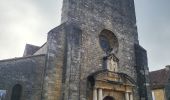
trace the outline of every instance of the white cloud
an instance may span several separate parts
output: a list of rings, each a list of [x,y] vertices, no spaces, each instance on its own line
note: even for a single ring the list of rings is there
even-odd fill
[[[23,51],[26,43],[29,43],[37,45],[42,45],[46,40],[47,32],[52,28],[59,24],[59,19],[57,19],[57,16],[60,16],[60,10],[58,11],[59,13],[57,14],[45,11],[44,9],[47,8],[50,10],[54,11],[57,7],[55,9],[54,5],[54,1],[47,4],[46,3],[46,7],[42,6],[43,4],[42,2],[48,0],[0,0],[0,10],[1,14],[0,19],[0,53],[1,51],[0,59],[8,58],[18,56],[22,56]]]

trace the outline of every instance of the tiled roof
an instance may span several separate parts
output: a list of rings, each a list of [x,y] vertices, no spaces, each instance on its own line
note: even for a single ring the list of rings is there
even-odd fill
[[[151,88],[154,89],[163,88],[168,82],[170,74],[170,68],[166,67],[168,68],[166,68],[159,70],[150,72],[150,78]]]
[[[33,45],[29,44],[26,44],[24,54],[23,56],[29,56],[34,54],[40,47],[38,46]]]

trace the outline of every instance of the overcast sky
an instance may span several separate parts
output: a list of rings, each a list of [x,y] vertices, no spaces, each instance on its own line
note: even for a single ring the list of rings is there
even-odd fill
[[[46,37],[49,30],[59,25],[60,24],[62,0],[0,0],[0,55],[0,59],[4,59],[22,56],[24,49],[26,43],[33,44],[40,46],[46,41]],[[170,8],[169,3],[170,5],[170,0],[135,0],[136,12],[139,37],[140,44],[148,51],[148,57],[150,70],[156,70],[162,68],[166,65],[170,64],[169,59],[170,55],[169,50],[170,52],[170,30],[169,32],[170,26]]]

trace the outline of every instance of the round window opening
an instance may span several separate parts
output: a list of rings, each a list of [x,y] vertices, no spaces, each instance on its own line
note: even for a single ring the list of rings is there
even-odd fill
[[[104,52],[109,53],[117,53],[118,51],[118,40],[116,36],[115,36],[113,32],[105,29],[106,30],[104,30],[100,33],[99,38],[100,45]]]

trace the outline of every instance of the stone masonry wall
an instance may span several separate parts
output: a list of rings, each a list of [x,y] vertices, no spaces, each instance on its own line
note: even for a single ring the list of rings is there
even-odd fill
[[[63,70],[65,67],[66,62],[65,61],[65,44],[66,38],[65,40],[66,26],[67,26],[64,22],[63,24],[53,29],[48,33],[47,46],[47,62],[45,72],[44,82],[43,89],[43,96],[42,100],[61,100],[62,98],[62,91],[61,91],[63,84],[62,86],[63,76]]]
[[[167,84],[165,86],[165,98],[168,100],[170,100],[170,74],[169,77]]]
[[[64,0],[62,18],[62,22],[67,22],[74,23],[74,26],[79,27],[82,32],[81,58],[79,62],[81,62],[81,69],[76,71],[80,71],[80,89],[79,94],[81,100],[86,100],[87,98],[87,76],[92,73],[102,69],[103,58],[104,52],[101,48],[99,44],[99,35],[102,30],[106,29],[112,31],[118,39],[119,44],[118,53],[114,54],[118,57],[119,61],[119,66],[118,71],[121,72],[125,73],[132,77],[137,82],[137,78],[135,66],[135,58],[134,43],[138,44],[138,36],[137,31],[135,14],[134,5],[134,1],[132,0],[78,0],[80,1],[74,0]],[[137,90],[135,90],[135,100],[137,100],[138,96]],[[73,87],[75,86],[76,88],[76,83]],[[75,80],[77,80],[76,77]],[[74,99],[77,100],[79,99]]]
[[[65,55],[66,60],[66,62],[65,60],[66,65],[63,71],[66,72],[63,75],[63,82],[64,86],[63,91],[63,96],[64,100],[80,100],[80,77],[81,71],[80,73],[81,68],[81,64],[83,64],[79,61],[81,61],[81,52],[82,36],[82,32],[79,27],[74,26],[74,24],[72,23],[67,27],[66,38],[66,57]]]
[[[21,100],[41,100],[42,88],[44,72],[45,62],[45,55],[39,55],[35,56],[27,57],[23,58],[19,58],[7,60],[0,61],[0,90],[7,90],[6,100],[11,100],[11,97],[12,89],[16,84],[20,84],[22,87],[22,89]]]
[[[147,57],[147,55],[146,50],[141,47],[140,45],[136,44],[135,47],[136,59],[136,63],[137,77],[138,77],[137,80],[138,87],[138,91],[140,95],[140,99],[151,100],[152,100],[152,96],[150,87],[149,72]]]
[[[55,28],[49,32],[47,44],[48,44],[47,51],[47,65],[45,78],[44,91],[43,96],[43,100],[56,100],[54,99],[61,100],[79,100],[80,96],[79,94],[80,76],[80,67],[81,65],[79,61],[80,61],[81,53],[81,32],[80,28],[75,27],[73,23],[63,23],[63,24],[56,28]]]

